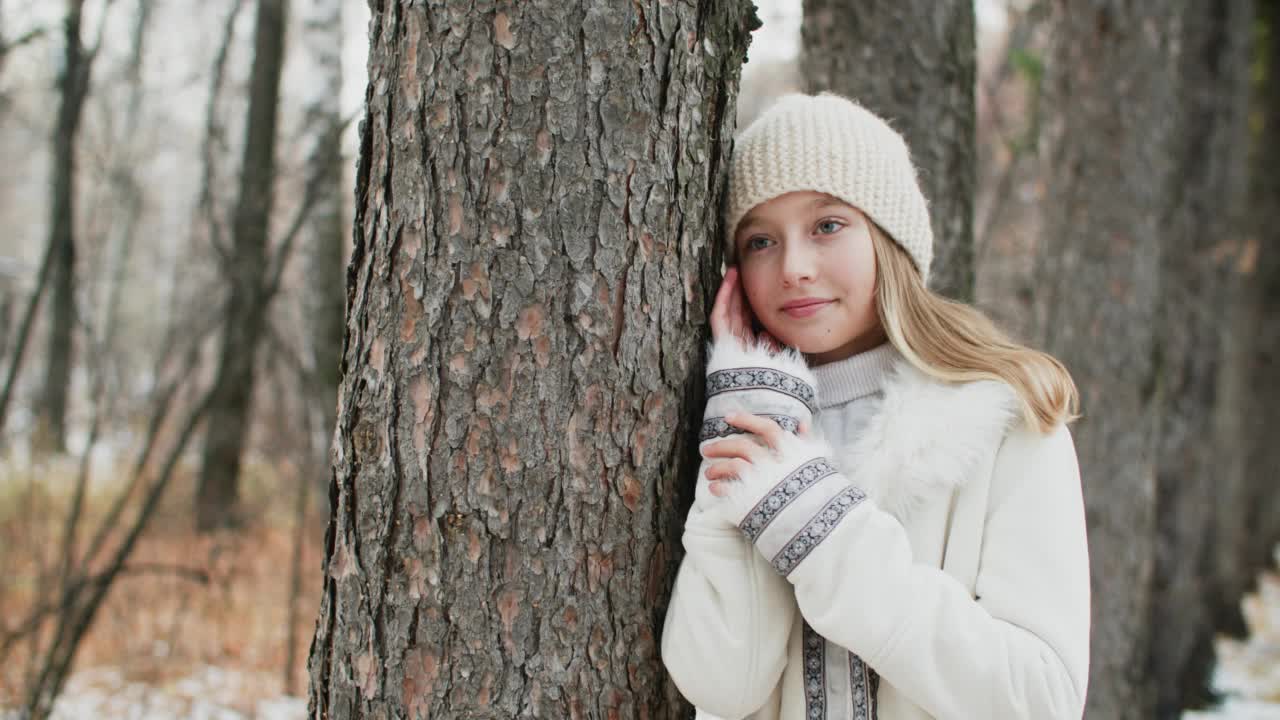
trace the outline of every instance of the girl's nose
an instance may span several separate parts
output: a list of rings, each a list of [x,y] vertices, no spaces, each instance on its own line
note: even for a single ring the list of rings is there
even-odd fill
[[[809,244],[802,240],[787,242],[784,249],[782,271],[782,279],[785,286],[792,286],[804,282],[812,281],[817,270],[817,259]]]

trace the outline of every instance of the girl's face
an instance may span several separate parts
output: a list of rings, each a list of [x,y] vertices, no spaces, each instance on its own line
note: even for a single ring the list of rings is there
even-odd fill
[[[876,265],[868,221],[858,209],[832,196],[812,191],[790,192],[755,206],[739,223],[734,239],[743,289],[756,318],[775,339],[808,355],[811,362],[821,364],[843,359],[881,344],[886,339],[875,308]]]

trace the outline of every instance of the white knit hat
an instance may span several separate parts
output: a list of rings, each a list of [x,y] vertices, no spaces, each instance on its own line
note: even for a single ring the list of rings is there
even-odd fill
[[[806,190],[830,194],[860,209],[906,250],[927,283],[933,251],[933,236],[927,207],[904,139],[883,120],[851,100],[830,93],[816,96],[793,94],[781,97],[736,137],[731,161],[727,215],[727,257],[732,262],[734,251],[733,237],[740,219],[756,205],[789,192]]]

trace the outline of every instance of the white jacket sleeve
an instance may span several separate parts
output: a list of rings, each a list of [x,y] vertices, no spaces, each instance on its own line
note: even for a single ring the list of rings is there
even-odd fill
[[[1081,718],[1088,670],[1089,582],[1086,532],[1077,460],[1069,433],[1064,427],[1045,437],[1022,427],[1009,432],[996,456],[975,594],[940,569],[914,562],[907,533],[896,518],[880,509],[826,460],[830,450],[819,440],[793,439],[771,463],[761,463],[712,511],[737,524],[776,571],[792,583],[801,615],[819,634],[857,654],[903,694],[936,718]]]
[[[694,503],[686,520],[683,542],[686,553],[679,570],[662,632],[662,659],[681,694],[701,710],[730,720],[748,716],[766,703],[778,684],[786,664],[787,643],[797,609],[793,589],[746,540],[737,526],[712,510],[718,499],[710,495],[705,475],[707,462],[699,470]],[[714,442],[737,431],[722,420],[730,410],[768,415],[793,432],[801,420],[811,422],[815,383],[802,358],[791,353],[773,354],[762,348],[744,348],[733,340],[723,340],[713,345],[708,366],[707,399],[699,444]]]

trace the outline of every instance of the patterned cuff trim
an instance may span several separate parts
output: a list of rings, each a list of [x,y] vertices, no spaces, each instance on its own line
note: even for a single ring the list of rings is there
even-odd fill
[[[812,413],[816,413],[816,394],[814,388],[802,380],[786,373],[768,368],[736,368],[709,373],[707,381],[707,398],[727,392],[762,389],[775,391],[794,398],[804,404]]]
[[[865,493],[850,485],[834,497],[771,559],[771,564],[780,575],[787,576],[833,531],[841,519],[866,498]]]
[[[723,417],[716,416],[707,418],[703,421],[698,439],[699,443],[709,440],[727,437],[738,434],[747,434],[747,431],[728,424]],[[777,414],[762,413],[758,415],[772,419],[778,423],[784,430],[793,434],[797,433],[799,429],[799,420],[792,416]]]
[[[774,519],[794,500],[820,480],[837,472],[836,467],[824,458],[815,458],[805,463],[785,477],[766,494],[752,509],[740,523],[739,527],[750,542],[754,543]]]

